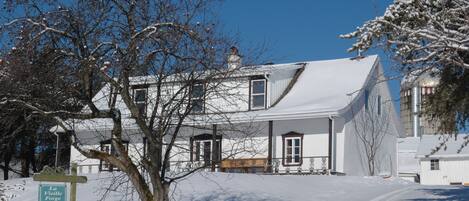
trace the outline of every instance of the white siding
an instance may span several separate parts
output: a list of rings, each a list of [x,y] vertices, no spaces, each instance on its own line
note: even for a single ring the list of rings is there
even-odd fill
[[[288,167],[283,166],[281,160],[284,147],[282,140],[282,135],[292,131],[297,133],[304,134],[303,139],[303,162],[300,169],[308,171],[312,166],[315,169],[322,169],[323,163],[322,157],[328,157],[329,153],[329,118],[317,118],[315,119],[305,119],[282,121],[274,121],[273,124],[274,145],[273,158],[279,159],[279,171],[282,172]],[[336,121],[335,128],[338,137],[337,140],[337,167],[339,168],[343,167],[343,144],[343,125],[342,121]],[[289,166],[290,171],[296,171],[299,166]],[[326,158],[325,167],[328,168],[328,162]],[[314,159],[308,158],[310,157],[314,157]]]
[[[87,158],[84,156],[76,149],[72,146],[71,148],[70,157],[70,162],[73,163],[77,163],[78,167],[78,172],[83,174],[92,173],[97,173],[99,172],[99,168],[100,160],[96,159],[91,159]],[[143,144],[141,143],[135,143],[133,144],[129,144],[128,151],[129,151],[129,155],[135,163],[138,160],[143,153]],[[82,146],[82,148],[87,149],[93,149],[100,150],[100,145],[84,145],[86,146]]]
[[[439,170],[431,170],[430,165],[430,159],[422,159],[420,162],[421,168],[420,183],[426,185],[448,185],[453,182],[459,182],[463,183],[465,182],[469,182],[469,158],[459,158],[449,158],[445,159],[439,158]]]
[[[269,106],[276,102],[284,92],[290,83],[296,71],[296,69],[292,70],[279,71],[274,73],[270,75],[269,80],[270,85],[269,83],[270,88],[267,93],[270,93],[270,102]]]
[[[397,137],[401,135],[400,121],[397,118],[392,98],[390,94],[388,85],[384,80],[382,67],[379,65],[372,73],[369,78],[370,79],[361,90],[356,93],[360,93],[345,113],[344,118],[345,116],[346,121],[344,141],[344,172],[349,175],[367,175],[369,174],[366,156],[363,143],[359,138],[355,128],[355,122],[360,125],[362,121],[356,117],[365,112],[365,89],[369,90],[370,97],[369,101],[376,101],[375,98],[379,95],[381,96],[382,104],[382,114],[388,114],[389,127],[382,143],[377,152],[375,174],[392,175],[397,175],[397,150],[396,145],[397,141]]]
[[[211,113],[228,112],[247,111],[249,108],[249,78],[241,78],[234,80],[229,80],[224,82],[217,87],[216,91],[209,92],[209,94],[206,94],[206,100],[205,104],[207,113]]]
[[[337,149],[336,154],[336,171],[339,172],[344,172],[344,150],[345,136],[343,132],[339,133],[336,133],[337,139],[336,145]]]

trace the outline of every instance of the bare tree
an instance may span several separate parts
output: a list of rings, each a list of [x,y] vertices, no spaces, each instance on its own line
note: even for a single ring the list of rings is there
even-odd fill
[[[365,102],[362,108],[359,109],[352,107],[352,114],[355,118],[352,119],[352,123],[355,134],[359,141],[359,146],[364,154],[368,172],[368,174],[372,176],[376,175],[376,171],[379,171],[380,166],[379,155],[382,149],[382,144],[387,136],[391,135],[390,128],[390,108],[389,106],[390,102],[383,101],[381,96],[376,94],[372,95],[368,90],[363,90]]]
[[[194,111],[199,111],[200,105],[194,99],[202,97],[220,97],[229,101],[230,89],[238,87],[223,81],[227,78],[236,79],[235,73],[237,68],[226,69],[225,61],[228,47],[232,42],[220,36],[210,14],[211,1],[199,0],[167,1],[163,0],[123,1],[118,0],[58,2],[60,1],[8,1],[6,8],[12,10],[24,10],[24,12],[10,12],[10,20],[4,24],[2,31],[9,34],[13,49],[32,47],[40,51],[53,48],[55,57],[44,62],[51,64],[59,62],[65,70],[61,78],[72,84],[64,88],[72,92],[69,97],[71,101],[78,101],[85,108],[80,111],[52,107],[39,101],[6,96],[0,102],[0,106],[19,105],[38,115],[54,120],[57,125],[67,132],[74,148],[87,158],[98,159],[118,168],[126,174],[141,199],[145,201],[169,201],[170,186],[172,183],[193,173],[204,166],[191,167],[174,175],[169,169],[175,148],[185,149],[178,145],[182,130],[188,126],[205,126],[204,122],[226,119],[230,116],[219,112],[221,106],[205,107],[204,115],[193,115]],[[96,118],[103,118],[112,120],[111,141],[113,152],[110,153],[85,146],[81,143],[80,136],[74,132],[70,120],[92,120]],[[140,133],[147,141],[146,154],[139,160],[135,160],[134,155],[130,154],[124,142],[123,122],[128,119],[134,121]],[[135,102],[135,86],[146,86],[151,84],[151,102],[144,107]],[[108,100],[104,107],[96,105],[93,97],[103,86],[109,89],[104,98]]]

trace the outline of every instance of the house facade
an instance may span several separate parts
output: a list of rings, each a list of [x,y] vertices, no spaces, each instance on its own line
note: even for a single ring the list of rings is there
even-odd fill
[[[351,175],[369,175],[366,154],[366,149],[359,136],[363,130],[357,129],[358,116],[363,113],[373,113],[378,118],[386,115],[388,125],[377,153],[375,170],[376,174],[389,175],[397,175],[397,158],[396,141],[402,132],[378,56],[369,56],[363,58],[330,60],[246,67],[240,69],[241,73],[225,80],[217,87],[223,94],[214,94],[194,93],[192,103],[197,114],[192,115],[184,124],[171,155],[170,169],[174,171],[210,164],[216,161],[215,167],[216,171],[232,172],[271,173],[333,173]],[[110,133],[113,125],[111,119],[94,119],[90,120],[68,120],[81,144],[88,148],[97,149],[111,153]],[[136,160],[145,155],[146,149],[146,141],[122,101],[117,97],[117,107],[121,109],[124,139],[130,155]],[[151,77],[136,77],[131,80],[133,97],[136,104],[143,113],[150,113],[155,89]],[[113,170],[113,167],[100,160],[87,159],[72,147],[71,152],[71,162],[77,162],[82,173],[90,173]],[[99,109],[106,109],[111,91],[107,85],[92,99]],[[201,85],[199,90],[203,91],[206,86]],[[364,132],[365,137],[373,134]]]
[[[458,136],[440,135],[426,135],[422,136],[416,155],[416,157],[419,161],[420,167],[420,183],[426,185],[469,185],[469,150],[467,147],[463,148],[462,146],[469,136],[468,134],[459,134]]]

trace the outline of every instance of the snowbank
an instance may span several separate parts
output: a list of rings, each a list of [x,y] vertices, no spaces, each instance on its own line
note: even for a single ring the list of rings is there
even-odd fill
[[[385,179],[377,177],[328,176],[312,176],[308,175],[298,176],[293,175],[289,176],[260,175],[248,174],[204,173],[196,174],[176,183],[173,187],[172,197],[174,200],[191,201],[227,200],[234,201],[283,200],[369,200],[382,194],[399,189],[415,185],[401,179],[391,178]],[[116,173],[117,178],[111,179],[113,175],[109,174],[100,174],[88,175],[88,183],[78,185],[78,200],[83,201],[98,200],[107,195],[106,200],[138,200],[136,194],[128,186],[129,184],[125,182],[125,178]],[[10,201],[36,201],[39,182],[35,182],[30,179],[15,179],[15,180],[4,181],[4,185],[14,186],[23,184],[24,188],[14,188],[8,190],[8,195],[15,195]],[[115,184],[109,189],[110,184]],[[122,182],[121,186],[115,186]]]

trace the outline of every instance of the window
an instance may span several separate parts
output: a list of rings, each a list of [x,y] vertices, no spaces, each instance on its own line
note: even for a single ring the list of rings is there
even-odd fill
[[[377,111],[378,115],[381,115],[382,111],[382,104],[381,97],[379,94],[377,97]]]
[[[213,136],[210,134],[202,134],[191,138],[191,161],[198,161],[203,162],[204,165],[208,165],[211,164],[211,161],[220,161],[221,157],[221,136],[217,136],[215,141],[215,145],[214,147],[212,143],[214,142],[212,138]]]
[[[202,84],[195,84],[192,89],[191,100],[192,108],[192,112],[197,113],[203,113],[204,111],[204,85]]]
[[[264,79],[258,79],[254,80],[251,80],[251,109],[263,109],[265,108],[266,98],[265,92],[266,90],[266,80]]]
[[[111,140],[111,139],[103,141],[100,144],[100,150],[109,154],[116,155],[117,157],[117,154],[112,145]],[[117,169],[107,162],[103,160],[100,160],[100,165],[99,167],[100,171],[110,171],[117,170]],[[125,150],[128,150],[128,146],[129,142],[127,141],[122,141],[124,145]]]
[[[292,166],[296,165],[298,166],[302,164],[302,148],[303,134],[301,134],[294,132],[290,132],[282,136],[283,140],[283,165],[286,166]]]
[[[365,110],[368,110],[369,106],[369,91],[367,90],[366,89],[364,93],[365,99]]]
[[[103,171],[108,171],[112,169],[110,164],[107,162],[103,160],[100,160],[100,170]],[[101,151],[106,152],[106,153],[111,154],[111,144],[101,144]]]
[[[134,101],[136,105],[139,110],[139,113],[144,117],[146,117],[146,108],[147,94],[147,90],[146,88],[143,88],[139,89],[134,89]]]
[[[431,160],[430,161],[430,169],[433,170],[439,170],[439,160],[437,159],[433,159]]]

